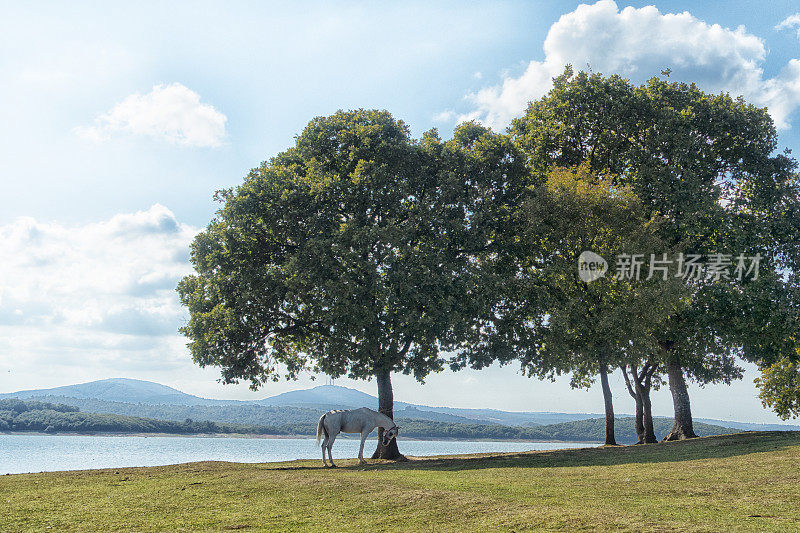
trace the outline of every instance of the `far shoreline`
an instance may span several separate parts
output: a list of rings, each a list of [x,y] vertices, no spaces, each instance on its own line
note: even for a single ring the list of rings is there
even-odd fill
[[[53,437],[66,436],[101,437],[138,437],[142,438],[155,437],[217,438],[262,439],[304,439],[315,440],[313,435],[244,434],[240,433],[199,433],[195,434],[163,433],[111,432],[51,432],[29,431],[2,431],[0,435],[31,436],[49,436]],[[532,439],[460,438],[448,437],[405,437],[401,436],[400,440],[417,441],[442,441],[465,442],[499,442],[562,443],[593,444],[601,444],[601,441],[554,440]],[[358,440],[357,435],[351,436],[341,433],[338,437],[348,440]],[[377,437],[371,437],[367,441],[375,441]]]

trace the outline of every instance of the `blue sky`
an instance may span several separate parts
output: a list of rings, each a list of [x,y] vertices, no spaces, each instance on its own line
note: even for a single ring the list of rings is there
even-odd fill
[[[800,149],[800,6],[795,2],[600,2],[583,5],[573,2],[322,3],[290,4],[258,2],[46,3],[0,2],[0,367],[0,392],[117,376],[151,379],[207,396],[247,398],[268,395],[311,383],[275,384],[258,393],[216,383],[216,370],[195,368],[175,330],[184,318],[173,291],[175,281],[189,270],[185,251],[192,237],[214,215],[213,191],[237,184],[250,168],[286,148],[312,117],[354,107],[383,108],[409,123],[416,136],[434,126],[447,137],[458,120],[472,117],[500,129],[532,99],[543,95],[565,62],[604,73],[620,72],[639,83],[669,66],[674,80],[694,81],[711,92],[728,91],[769,109],[780,128],[781,147]],[[553,384],[531,381],[508,368],[432,376],[424,388],[405,377],[396,377],[396,398],[422,403],[521,410],[601,411],[599,390],[571,391],[565,380]],[[757,402],[750,372],[742,383],[693,391],[697,416],[774,420]],[[614,379],[619,411],[633,410],[619,376]],[[655,398],[655,412],[670,415],[670,396],[662,391]],[[373,393],[374,383],[337,381]]]

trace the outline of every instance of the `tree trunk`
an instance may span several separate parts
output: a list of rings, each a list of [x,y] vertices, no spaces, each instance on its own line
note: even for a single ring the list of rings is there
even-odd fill
[[[668,441],[688,439],[697,437],[693,429],[693,424],[689,396],[679,359],[676,357],[671,357],[666,364],[667,368],[670,389],[673,398],[674,412],[674,424],[670,432],[663,440]]]
[[[614,422],[614,414],[612,396],[608,381],[608,369],[606,363],[600,363],[600,375],[605,407],[606,436],[605,443],[607,445],[616,445]]]
[[[378,390],[379,412],[393,419],[393,393],[390,374],[390,371],[379,371],[376,377],[377,379]],[[378,444],[376,449],[371,458],[373,459],[407,460],[399,451],[396,439],[392,439],[388,446],[382,446],[383,428],[378,428]]]
[[[644,434],[645,432],[643,418],[643,403],[640,395],[637,394],[635,397],[635,428],[637,436],[637,444],[641,444],[645,442],[645,438]]]
[[[627,366],[624,365],[620,367],[622,371],[629,394],[635,401],[635,429],[638,441],[637,444],[641,444],[645,442],[645,433],[643,417],[643,406],[642,397],[639,392],[638,381],[638,373],[635,365],[630,365],[630,371],[633,377],[633,383],[630,379]]]
[[[651,389],[651,376],[646,369],[644,379],[644,383],[637,379],[638,394],[641,398],[643,417],[643,438],[639,442],[648,443],[657,443],[658,441],[655,435],[652,413],[652,407],[650,395]]]
[[[627,389],[630,395],[634,398],[636,405],[636,412],[635,427],[638,440],[637,444],[652,443],[658,442],[655,436],[650,395],[652,388],[652,376],[657,370],[657,365],[646,362],[640,371],[634,363],[630,365],[630,373],[626,365],[621,366]]]

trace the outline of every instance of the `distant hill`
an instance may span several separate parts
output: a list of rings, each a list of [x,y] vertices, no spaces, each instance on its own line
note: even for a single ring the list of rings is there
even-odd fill
[[[187,418],[225,423],[268,425],[305,421],[331,409],[355,408],[364,406],[377,409],[377,397],[354,389],[332,385],[322,385],[307,389],[287,392],[260,400],[244,401],[207,399],[182,392],[176,389],[153,382],[124,378],[114,378],[48,389],[30,390],[0,394],[0,398],[36,399],[75,406],[86,412],[104,413],[155,418],[163,420],[183,420]],[[603,414],[585,413],[511,412],[489,409],[472,409],[418,405],[397,401],[395,405],[395,416],[407,419],[452,423],[536,427],[591,419],[602,420]],[[695,422],[743,430],[800,430],[800,426],[794,425],[764,424],[697,418]]]
[[[227,406],[300,407],[324,412],[333,409],[355,408],[364,406],[377,409],[377,397],[350,388],[332,385],[322,385],[307,389],[287,392],[260,400],[244,401],[208,399],[184,393],[174,388],[147,381],[125,378],[112,378],[80,384],[46,389],[30,390],[0,394],[0,398],[34,399],[75,405],[85,410],[137,416],[149,416],[140,412],[131,413],[132,409],[117,405],[103,405],[102,402],[132,404],[176,406]],[[601,415],[541,413],[515,413],[486,409],[464,409],[418,405],[397,401],[394,408],[406,418],[433,421],[512,425],[535,424],[549,424]],[[215,414],[208,413],[208,420],[215,420],[222,410]],[[165,419],[183,419],[184,417],[176,415]],[[253,414],[251,409],[244,417],[250,418]],[[184,413],[187,409],[177,409],[174,411]],[[88,400],[82,403],[75,400]]]
[[[183,405],[206,405],[239,403],[234,401],[214,400],[207,399],[184,393],[176,389],[153,382],[126,378],[112,378],[80,384],[59,387],[48,389],[28,390],[11,393],[0,394],[0,398],[10,398],[25,399],[39,397],[66,397],[82,399],[92,399],[131,403]]]
[[[0,399],[0,432],[34,432],[57,433],[124,433],[213,434],[257,434],[288,435],[305,433],[313,424],[297,424],[278,427],[272,427],[237,424],[220,424],[208,421],[197,421],[189,419],[182,421],[161,420],[112,414],[80,412],[77,408],[68,405],[11,398]]]
[[[543,425],[603,416],[603,415],[584,414],[508,412],[490,409],[473,409],[427,406],[395,401],[395,411],[406,418],[444,421],[498,424],[507,425]],[[261,405],[311,407],[327,410],[339,408],[351,408],[364,406],[377,409],[378,403],[377,397],[354,389],[332,385],[323,385],[309,389],[286,392],[266,399],[253,402]]]
[[[30,390],[0,394],[0,398],[35,399],[74,405],[88,411],[143,416],[141,409],[132,414],[132,409],[117,405],[101,405],[106,402],[155,406],[231,406],[298,407],[323,411],[362,407],[377,409],[377,397],[350,388],[332,385],[322,385],[307,389],[287,392],[260,400],[244,401],[208,399],[184,393],[174,388],[147,381],[125,378],[112,378],[80,384],[46,389]],[[397,401],[394,406],[397,413],[409,419],[453,422],[512,425],[543,425],[602,416],[595,414],[538,413],[510,412],[488,409],[467,409],[418,405]],[[223,409],[215,413],[206,413],[209,420],[216,420]],[[185,418],[176,414],[162,419],[179,420]],[[252,410],[244,410],[244,418],[252,419]],[[75,402],[75,400],[94,400],[95,402]],[[186,413],[187,409],[175,409],[176,412]],[[231,410],[226,410],[229,416],[233,415]]]
[[[227,405],[175,405],[116,402],[86,398],[75,398],[48,395],[46,396],[33,396],[25,399],[72,406],[78,408],[83,412],[111,414],[176,421],[182,421],[186,419],[205,420],[221,423],[249,424],[275,426],[296,423],[315,423],[322,414],[330,410],[332,406],[320,406],[313,404],[301,406],[277,405],[262,405],[255,403],[244,402]],[[475,424],[475,420],[439,412],[421,410],[408,405],[405,409],[395,409],[395,418],[467,424]],[[488,425],[493,422],[480,422]]]
[[[539,426],[531,429],[546,429],[556,440],[592,441],[601,442],[605,441],[605,419],[595,418],[585,420],[575,421],[546,426]],[[637,441],[633,417],[620,417],[615,419],[615,436],[618,444],[631,444]],[[694,422],[695,433],[699,436],[708,436],[740,432],[736,429],[698,422]],[[673,418],[654,418],[654,433],[658,439],[664,438],[670,430],[674,422]]]
[[[76,407],[63,404],[6,398],[0,400],[0,432],[94,433],[99,432],[196,434],[223,433],[289,435],[314,435],[317,421],[316,412],[302,420],[294,419],[281,423],[265,425],[221,423],[207,420],[187,419],[180,421],[114,414],[82,412]],[[440,422],[396,417],[402,435],[410,438],[507,440],[511,439],[520,440],[597,442],[603,440],[605,432],[604,420],[592,419],[551,425],[531,427]],[[621,445],[636,442],[632,418],[619,418],[615,427],[617,440]],[[731,433],[737,431],[727,428],[698,423],[695,428],[698,435],[703,436]],[[664,419],[655,422],[657,435],[663,436],[672,424],[671,420]],[[291,411],[305,408],[289,407]]]
[[[88,413],[96,413],[148,418],[171,421],[183,421],[187,419],[227,423],[266,426],[279,426],[296,423],[309,424],[315,423],[326,410],[312,407],[277,406],[267,406],[252,404],[210,405],[180,405],[115,402],[103,400],[74,398],[54,396],[31,397],[31,400],[72,406]]]
[[[603,442],[605,438],[605,419],[590,419],[556,424],[525,427],[496,425],[436,423],[424,421],[409,421],[398,419],[398,424],[401,428],[401,435],[420,438],[437,438],[507,440],[511,439],[525,440],[589,442]],[[615,429],[615,436],[618,444],[634,444],[637,440],[633,418],[629,417],[616,418]],[[694,428],[698,436],[708,436],[735,433],[739,430],[709,424],[697,423]],[[673,419],[660,419],[654,421],[656,437],[662,438],[667,434],[673,423]]]
[[[345,387],[330,385],[322,385],[308,389],[291,391],[261,400],[251,402],[261,405],[275,406],[279,405],[290,406],[313,406],[331,409],[338,407],[347,408],[364,406],[377,409],[377,398],[357,390]]]
[[[782,424],[753,423],[702,418],[694,418],[694,421],[708,424],[719,425],[745,431],[796,431],[800,430],[800,425]]]
[[[586,413],[565,413],[543,412],[510,412],[491,409],[475,409],[440,407],[431,407],[425,406],[424,409],[453,414],[474,420],[516,426],[526,426],[549,425],[578,420],[604,417],[604,414]]]

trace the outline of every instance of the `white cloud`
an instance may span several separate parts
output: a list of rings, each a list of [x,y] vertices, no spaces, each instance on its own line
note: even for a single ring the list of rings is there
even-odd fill
[[[796,29],[798,39],[800,39],[800,13],[796,13],[789,16],[777,25],[776,24],[775,29],[779,30],[788,29]]]
[[[200,95],[179,83],[175,83],[168,85],[157,85],[147,94],[134,94],[127,97],[108,112],[96,118],[93,125],[75,128],[75,132],[81,137],[97,142],[108,140],[115,132],[125,132],[135,135],[145,136],[181,145],[200,147],[215,147],[221,144],[226,134],[226,126],[227,117],[208,104],[200,103]]]
[[[54,367],[76,365],[100,373],[102,368],[121,374],[150,365],[154,368],[170,368],[189,361],[177,330],[186,318],[174,289],[180,278],[191,271],[185,253],[198,230],[177,220],[167,207],[156,204],[146,211],[116,215],[109,220],[72,227],[24,218],[0,227],[0,363],[12,370],[37,363]]]
[[[752,103],[768,107],[778,127],[789,128],[789,116],[800,104],[800,65],[793,59],[773,78],[765,79],[762,66],[768,53],[762,39],[746,32],[743,25],[734,30],[699,20],[688,12],[663,14],[653,6],[640,8],[626,7],[620,11],[613,0],[603,0],[591,5],[582,4],[552,25],[544,42],[544,60],[531,62],[519,77],[506,76],[500,85],[486,88],[467,96],[474,110],[460,116],[459,120],[477,119],[495,128],[502,128],[523,111],[528,102],[546,94],[552,86],[552,78],[560,74],[567,63],[579,70],[588,69],[606,74],[619,73],[638,83],[659,74],[662,69],[671,68],[670,79],[697,83],[704,90],[715,92],[726,91],[735,96],[742,95]]]
[[[451,109],[447,109],[434,115],[432,118],[433,121],[439,123],[449,123],[456,119],[458,115],[455,111]]]

